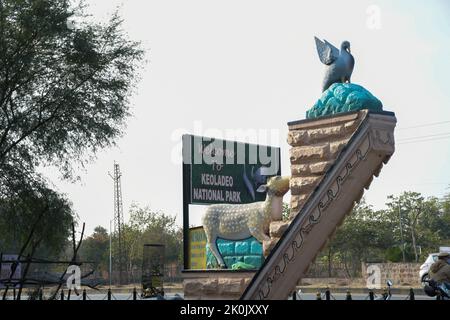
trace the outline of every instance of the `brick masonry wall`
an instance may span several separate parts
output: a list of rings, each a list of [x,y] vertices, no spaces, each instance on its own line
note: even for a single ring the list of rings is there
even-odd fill
[[[380,270],[381,280],[381,284],[383,287],[388,279],[392,280],[395,285],[408,285],[415,286],[420,285],[419,271],[421,263],[362,263],[362,275],[366,281],[368,277],[367,268],[370,266],[374,266]]]
[[[208,272],[200,277],[187,278],[183,280],[184,298],[188,300],[219,299],[225,300],[228,299],[239,299],[239,298],[253,277],[254,273],[239,273],[234,276],[218,273],[207,274]]]

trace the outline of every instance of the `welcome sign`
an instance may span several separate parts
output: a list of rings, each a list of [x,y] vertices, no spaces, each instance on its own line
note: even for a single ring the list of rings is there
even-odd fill
[[[268,177],[281,174],[280,161],[280,148],[197,136],[187,135],[183,137],[183,164],[189,166],[189,175],[187,181],[182,181],[189,186],[189,204],[196,204],[231,203],[231,204],[248,203],[265,200],[265,194],[256,191],[259,186],[266,183]]]
[[[204,251],[200,251],[201,241],[193,241],[195,245],[191,246],[189,216],[189,205],[194,204],[202,205],[222,203],[237,204],[264,201],[266,194],[257,191],[258,187],[266,183],[270,176],[281,175],[280,156],[280,148],[198,136],[192,135],[184,135],[182,139],[183,165],[183,243],[184,269],[196,268],[204,268]],[[192,232],[192,236],[198,235],[199,230]]]

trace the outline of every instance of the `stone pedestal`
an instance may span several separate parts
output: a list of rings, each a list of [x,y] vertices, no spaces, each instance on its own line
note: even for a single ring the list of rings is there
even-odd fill
[[[328,169],[333,165],[339,154],[346,145],[358,127],[368,111],[362,111],[357,113],[331,117],[314,121],[301,121],[289,123],[288,144],[292,147],[290,150],[291,174],[292,177],[290,183],[292,197],[290,203],[291,207],[290,216],[292,220],[300,211],[311,194],[323,178]]]
[[[188,300],[232,300],[239,299],[249,283],[256,272],[231,270],[193,270],[189,271],[183,271],[183,278],[184,298]]]

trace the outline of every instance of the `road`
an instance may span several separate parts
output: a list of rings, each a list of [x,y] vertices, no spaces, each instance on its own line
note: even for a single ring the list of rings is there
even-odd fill
[[[112,300],[133,300],[133,293],[113,293],[111,299]],[[107,300],[107,293],[93,293],[87,295],[87,300]],[[301,293],[297,296],[297,300],[301,301],[302,300],[316,300],[316,293]],[[351,295],[353,300],[368,300],[367,294],[363,293],[355,293]],[[333,293],[332,296],[332,300],[346,300],[346,293]],[[393,294],[391,300],[407,300],[410,298],[405,294]],[[420,294],[416,294],[415,297],[416,300],[435,300],[435,298],[429,297],[425,295]],[[73,294],[72,295],[70,300],[82,300],[82,295],[77,296]],[[171,293],[166,296],[167,299],[174,299],[175,295],[174,293]],[[142,299],[138,293],[137,300],[156,300],[156,298],[148,299]],[[27,298],[26,294],[21,298],[24,300],[28,299]],[[178,293],[179,297],[183,297],[183,293]],[[324,294],[322,294],[322,299],[325,300]],[[291,296],[288,300],[292,300]],[[67,299],[67,296],[64,297]]]
[[[316,294],[312,293],[300,293],[300,299],[297,300],[316,300]],[[132,298],[130,294],[113,294],[113,300],[131,300]],[[93,294],[88,296],[90,300],[105,300],[105,294]],[[353,300],[368,300],[367,294],[353,294],[352,297]],[[339,300],[346,300],[346,293],[337,293],[332,295],[332,299]],[[430,297],[423,295],[415,295],[415,300],[435,300],[435,298]],[[393,295],[391,300],[408,300],[406,295]],[[175,297],[171,294],[167,296],[168,299]],[[326,299],[323,295],[321,299]],[[146,299],[149,300],[156,300],[154,299]],[[178,295],[183,296],[182,293]],[[140,297],[137,298],[141,301]],[[289,299],[292,300],[292,297]]]

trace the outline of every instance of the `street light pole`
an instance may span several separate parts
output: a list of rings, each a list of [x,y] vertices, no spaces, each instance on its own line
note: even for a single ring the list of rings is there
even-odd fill
[[[112,220],[110,220],[110,229],[109,254],[109,286],[111,289],[112,275]]]

